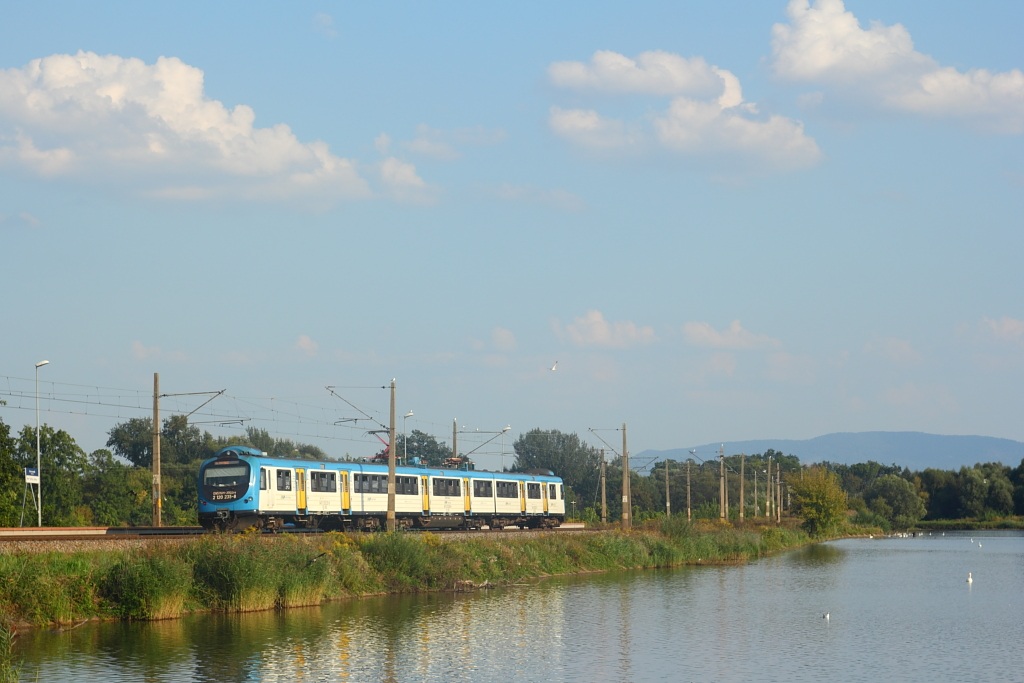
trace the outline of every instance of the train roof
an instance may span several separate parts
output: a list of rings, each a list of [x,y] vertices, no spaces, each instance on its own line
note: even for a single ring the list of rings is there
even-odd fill
[[[261,450],[247,446],[233,445],[218,450],[204,465],[219,460],[234,458],[243,458],[263,464],[280,467],[305,467],[314,469],[343,468],[358,470],[365,473],[385,473],[389,470],[387,464],[364,461],[326,461],[291,458],[271,457]],[[485,470],[469,470],[418,465],[402,465],[395,468],[399,473],[406,475],[414,473],[435,476],[450,477],[454,476],[473,478],[526,480],[541,481],[561,481],[560,477],[549,471],[533,470],[529,472],[497,472]]]

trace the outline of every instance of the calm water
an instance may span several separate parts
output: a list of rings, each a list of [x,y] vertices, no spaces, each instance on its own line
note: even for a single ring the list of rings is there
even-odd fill
[[[22,680],[76,682],[387,681],[579,681],[907,681],[1024,681],[1024,534],[989,532],[900,539],[855,539],[820,545],[741,567],[711,567],[550,580],[534,585],[470,594],[360,600],[313,609],[228,617],[198,617],[164,623],[87,625],[66,633],[35,633],[20,638],[18,655],[23,661]]]

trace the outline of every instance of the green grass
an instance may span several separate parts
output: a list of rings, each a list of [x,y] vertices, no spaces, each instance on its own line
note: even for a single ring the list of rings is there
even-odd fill
[[[93,617],[132,620],[167,619],[199,611],[241,612],[320,604],[328,600],[372,594],[465,589],[472,586],[509,584],[552,575],[670,567],[692,564],[736,564],[812,542],[802,531],[764,524],[737,528],[711,520],[688,523],[682,518],[648,520],[643,527],[629,532],[613,529],[594,533],[496,534],[453,539],[430,533],[325,534],[309,536],[216,535],[142,550],[0,555],[0,618],[12,623],[36,625],[72,623]],[[0,628],[0,668],[3,642]]]

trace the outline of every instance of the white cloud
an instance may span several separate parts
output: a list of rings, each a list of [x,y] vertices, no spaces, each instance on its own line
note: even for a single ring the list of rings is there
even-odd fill
[[[80,52],[74,55],[58,54],[34,60],[22,68],[0,70],[0,162],[19,165],[42,175],[64,174],[91,178],[115,176],[149,183],[155,195],[195,197],[188,184],[180,191],[181,179],[204,175],[205,195],[222,195],[272,199],[312,194],[333,199],[365,197],[371,193],[353,161],[333,155],[324,142],[302,143],[285,123],[263,128],[254,126],[255,112],[245,104],[229,108],[204,94],[204,72],[173,57],[160,57],[153,65],[134,58]]]
[[[779,341],[766,335],[755,334],[743,328],[739,320],[734,320],[726,330],[719,331],[707,322],[689,322],[684,325],[683,330],[684,336],[689,343],[695,346],[717,349],[744,350],[760,348],[774,348],[782,345]]]
[[[773,28],[774,71],[788,80],[831,86],[849,96],[858,96],[872,106],[933,117],[961,119],[996,132],[1018,134],[1024,132],[1024,72],[1018,69],[995,74],[985,69],[971,69],[965,72],[942,66],[933,58],[915,50],[909,31],[900,24],[887,26],[875,21],[864,29],[852,12],[847,11],[842,0],[791,0],[787,8],[790,24],[776,24]]]
[[[318,343],[306,335],[300,335],[296,341],[294,347],[297,350],[307,357],[312,357],[316,355],[319,347]]]
[[[665,51],[650,51],[641,53],[634,59],[609,50],[595,52],[589,63],[575,62],[556,62],[548,67],[549,80],[558,87],[593,90],[614,93],[637,93],[659,95],[676,95],[682,93],[713,95],[722,89],[719,69],[708,65],[701,57],[689,59]]]
[[[548,125],[554,133],[583,148],[646,153],[660,148],[685,157],[727,158],[763,168],[788,169],[812,166],[820,160],[821,152],[815,141],[806,135],[800,122],[777,115],[761,116],[755,104],[744,102],[740,81],[734,74],[697,58],[688,59],[668,52],[643,52],[635,59],[610,51],[598,51],[589,62],[558,62],[548,67],[549,78],[554,85],[565,88],[627,96],[646,95],[669,97],[667,109],[642,121],[625,122],[592,109],[551,107]]]
[[[641,136],[627,130],[626,125],[621,121],[604,117],[594,110],[584,109],[564,109],[553,105],[549,113],[549,127],[558,135],[582,147],[592,149],[620,149],[636,145],[642,140]]]
[[[41,222],[38,218],[31,214],[23,211],[15,215],[10,215],[0,214],[0,228],[5,227],[34,229],[41,227]]]
[[[338,33],[335,27],[333,16],[323,12],[317,12],[313,18],[313,26],[315,31],[328,38],[332,39],[336,37]]]
[[[375,149],[382,155],[389,155],[390,153],[392,142],[391,137],[385,133],[380,133],[374,140]]]
[[[575,319],[563,328],[557,322],[555,326],[556,332],[560,337],[567,337],[569,341],[578,346],[595,346],[609,348],[622,348],[649,343],[655,340],[653,327],[638,325],[630,321],[609,323],[600,311],[592,310]]]
[[[393,157],[387,157],[378,166],[380,180],[385,193],[389,196],[400,201],[419,203],[430,203],[433,199],[434,191],[418,174],[416,167],[412,164]]]
[[[1004,315],[1001,319],[992,319],[985,317],[982,322],[983,329],[993,338],[998,341],[1021,345],[1024,345],[1024,320],[1015,319]]]
[[[754,120],[741,108],[724,108],[714,102],[702,102],[681,97],[674,100],[665,115],[656,119],[654,123],[658,138],[667,148],[686,154],[712,155],[721,154],[759,158],[779,169],[811,167],[821,159],[822,153],[816,142],[805,134],[802,123],[782,116],[771,116],[763,120]]]

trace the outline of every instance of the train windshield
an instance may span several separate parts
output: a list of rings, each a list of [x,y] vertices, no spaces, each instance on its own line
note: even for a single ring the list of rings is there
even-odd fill
[[[250,467],[248,463],[237,461],[230,462],[214,462],[207,466],[203,473],[202,484],[205,493],[209,500],[217,502],[234,500],[243,495],[249,486]]]

